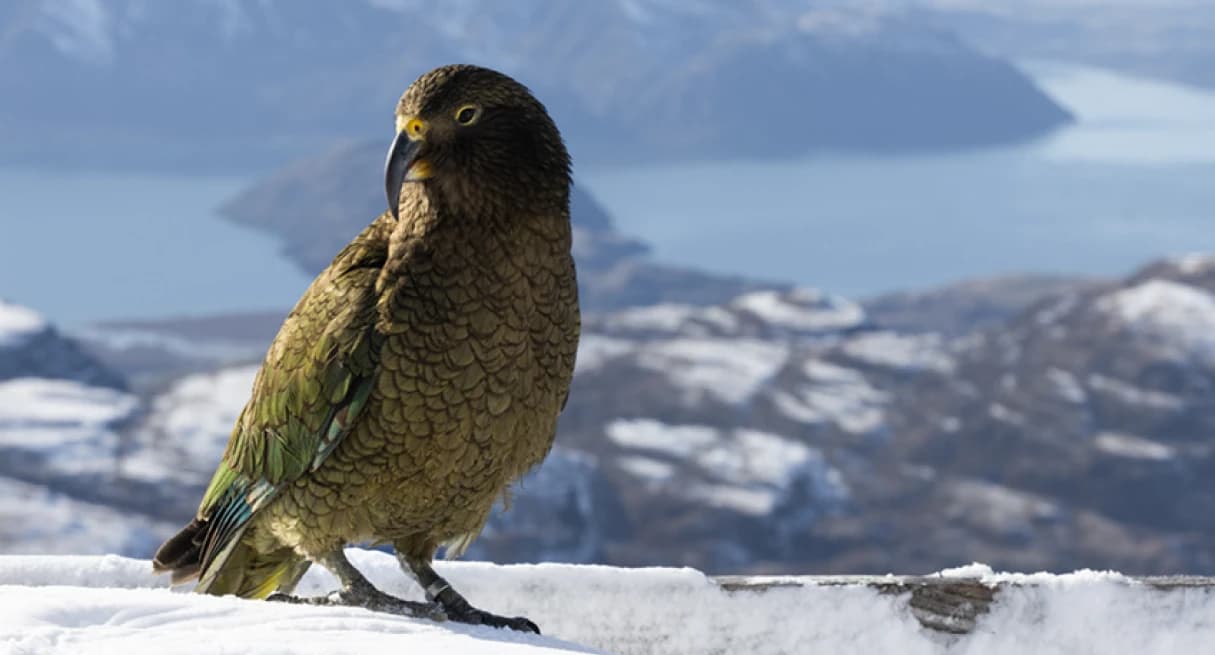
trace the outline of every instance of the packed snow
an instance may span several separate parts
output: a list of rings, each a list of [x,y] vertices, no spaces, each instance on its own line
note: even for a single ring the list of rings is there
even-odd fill
[[[34,311],[19,305],[13,304],[0,299],[0,347],[11,347],[19,345],[31,336],[47,329],[48,325],[44,318]]]
[[[1097,653],[1204,653],[1215,638],[1215,592],[1201,586],[1160,591],[1113,573],[1084,571],[1064,575],[999,573],[979,564],[941,572],[942,577],[974,579],[999,588],[990,612],[980,616],[975,631],[965,636],[945,635],[920,627],[908,605],[908,593],[883,593],[859,583],[820,584],[813,579],[791,577],[754,580],[772,583],[762,590],[727,591],[694,569],[627,569],[549,564],[502,566],[479,563],[438,562],[439,571],[476,604],[497,613],[529,616],[545,630],[543,636],[377,614],[358,609],[297,606],[171,592],[145,561],[115,557],[0,556],[0,643],[8,652],[45,654],[140,653],[296,653],[441,652],[447,655],[602,653],[629,655],[704,655],[709,653],[761,655],[898,653],[908,655],[997,655]],[[351,559],[373,582],[388,592],[420,600],[420,591],[385,553],[351,550]],[[320,594],[335,588],[332,578],[314,568],[301,583],[300,594]]]

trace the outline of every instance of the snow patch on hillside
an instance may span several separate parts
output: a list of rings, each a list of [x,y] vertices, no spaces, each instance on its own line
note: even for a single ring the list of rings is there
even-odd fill
[[[754,516],[770,515],[797,478],[809,478],[811,486],[840,490],[831,497],[846,497],[839,472],[827,464],[818,450],[800,442],[778,435],[750,429],[721,430],[704,425],[669,425],[653,419],[620,419],[606,426],[607,438],[623,447],[675,458],[694,466],[701,479],[688,484],[681,484],[672,488],[673,493],[702,500],[710,505]],[[674,474],[674,465],[656,458],[630,453],[619,458],[616,463],[626,471],[647,482],[667,483]]]
[[[740,297],[731,303],[732,308],[749,312],[772,326],[798,331],[829,332],[849,329],[861,325],[865,318],[864,310],[853,302],[809,289],[799,289],[786,293],[775,291],[757,291]]]
[[[14,347],[22,343],[31,336],[47,329],[48,324],[40,314],[22,306],[6,302],[0,298],[0,348]]]
[[[1153,279],[1134,286],[1113,292],[1098,300],[1097,307],[1121,320],[1132,329],[1175,346],[1179,357],[1195,353],[1215,356],[1215,297],[1203,289],[1169,280]]]
[[[175,526],[164,524],[134,513],[73,499],[42,486],[0,477],[0,550],[11,553],[57,554],[62,553],[150,552]]]
[[[118,445],[118,436],[109,428],[127,418],[138,408],[138,399],[133,395],[112,389],[90,386],[76,381],[57,379],[19,378],[0,383],[0,448],[18,448],[26,452],[44,455],[53,463],[55,469],[66,472],[106,471],[111,467]]]

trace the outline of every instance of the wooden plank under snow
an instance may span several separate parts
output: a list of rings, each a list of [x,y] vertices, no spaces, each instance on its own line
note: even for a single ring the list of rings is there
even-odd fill
[[[1032,577],[1027,581],[1001,580],[986,582],[979,578],[932,576],[715,576],[714,581],[728,593],[762,593],[771,589],[819,586],[864,586],[875,589],[884,594],[907,595],[911,612],[924,627],[938,631],[953,634],[965,634],[973,631],[983,615],[989,612],[1002,590],[1012,586],[1033,586]],[[1193,576],[1124,577],[1120,582],[1127,585],[1142,585],[1164,592],[1180,589],[1205,589],[1215,592],[1215,577]]]

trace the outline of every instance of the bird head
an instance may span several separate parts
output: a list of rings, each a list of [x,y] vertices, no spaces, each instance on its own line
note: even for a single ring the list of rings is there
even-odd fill
[[[385,164],[385,182],[389,210],[397,218],[403,186],[414,183],[449,203],[464,204],[474,211],[501,209],[503,204],[534,208],[537,202],[569,203],[570,159],[559,132],[544,107],[524,85],[496,71],[469,65],[449,65],[432,70],[418,78],[405,92],[396,108],[396,133]]]

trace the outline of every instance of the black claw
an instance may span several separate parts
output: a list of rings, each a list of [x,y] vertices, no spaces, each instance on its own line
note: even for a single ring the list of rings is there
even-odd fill
[[[535,623],[524,617],[516,617],[510,618],[497,615],[474,608],[469,607],[464,610],[454,614],[449,611],[448,616],[449,620],[474,625],[483,625],[496,628],[507,628],[521,632],[530,632],[538,635],[542,633]]]

